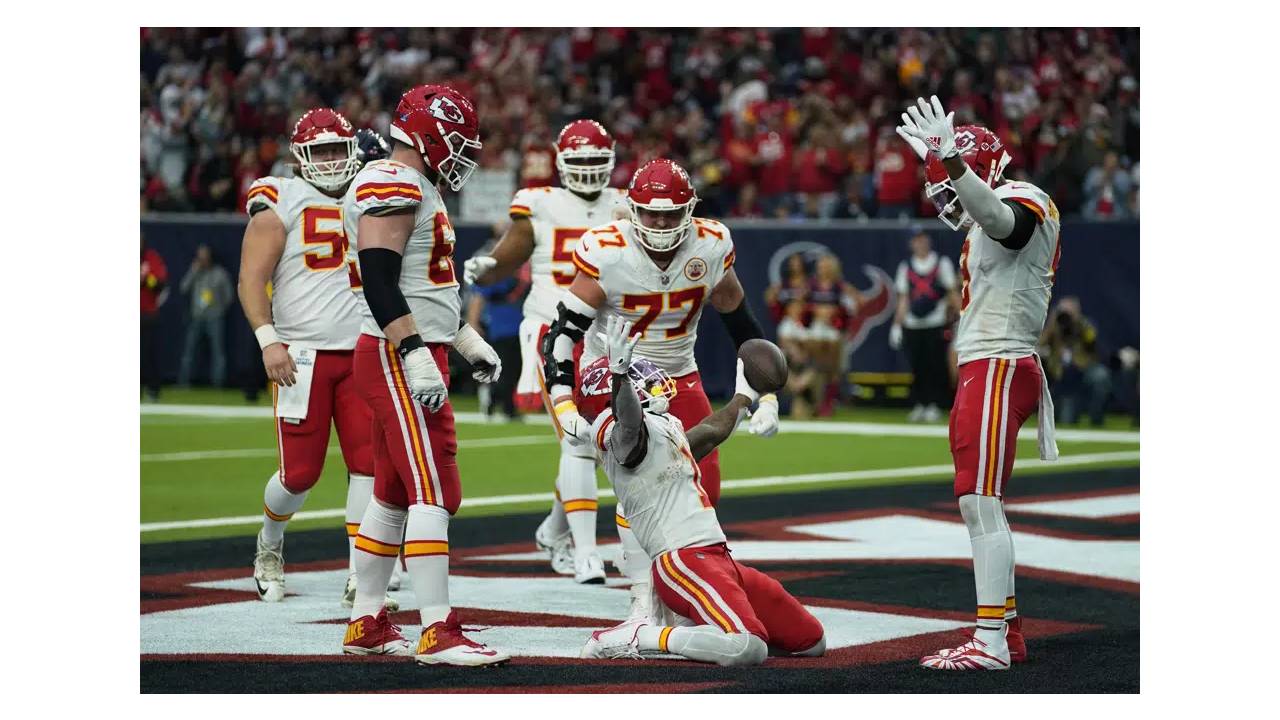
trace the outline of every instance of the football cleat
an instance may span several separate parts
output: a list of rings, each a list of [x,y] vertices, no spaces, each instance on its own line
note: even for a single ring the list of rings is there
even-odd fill
[[[283,540],[273,546],[265,542],[260,532],[257,537],[256,550],[254,561],[254,579],[259,598],[266,602],[280,602],[285,594],[285,581],[283,567],[284,563],[282,554]]]
[[[581,658],[607,659],[643,659],[638,642],[638,632],[646,623],[629,620],[614,627],[593,632],[579,654]]]
[[[538,549],[547,552],[553,571],[563,575],[575,575],[575,567],[571,532],[566,529],[562,535],[553,535],[548,528],[550,520],[550,514],[539,526],[535,532],[535,543]]]
[[[575,560],[575,566],[574,581],[580,584],[601,584],[605,582],[606,575],[603,561],[597,552],[590,552]]]
[[[942,650],[935,654],[922,658],[919,664],[923,667],[938,670],[1007,670],[1010,665],[1010,653],[1006,643],[1000,643],[999,647],[990,645],[975,636],[959,647]]]
[[[389,621],[387,608],[383,608],[376,616],[364,616],[349,623],[343,643],[343,654],[358,655],[383,655],[406,656],[413,654],[409,643],[400,632],[400,628]]]
[[[357,586],[357,577],[355,573],[349,573],[341,602],[341,606],[348,609],[353,607],[356,596]],[[398,601],[388,594],[384,600],[384,605],[387,610],[391,612],[399,611],[400,605]]]
[[[471,640],[464,636],[455,610],[450,612],[446,620],[437,622],[423,629],[416,651],[415,660],[423,665],[441,664],[459,666],[484,666],[501,664],[510,660],[509,654]]]
[[[1025,640],[1022,630],[1021,616],[1017,616],[1007,621],[1008,630],[1006,638],[1009,649],[1010,661],[1014,664],[1022,663],[1026,662],[1028,658]]]

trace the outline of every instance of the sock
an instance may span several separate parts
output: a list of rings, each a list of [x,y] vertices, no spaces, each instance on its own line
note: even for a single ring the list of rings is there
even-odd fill
[[[639,543],[625,518],[621,504],[618,504],[615,518],[621,549],[620,567],[623,573],[631,582],[631,616],[638,615],[642,612],[647,615],[650,611],[651,570],[652,562]]]
[[[676,627],[644,626],[639,629],[637,639],[640,650],[668,652],[694,660],[726,666],[745,665],[755,665],[764,661],[768,654],[767,645],[759,638],[749,633],[725,633],[718,628],[706,625],[688,627]]]
[[[977,599],[977,627],[975,637],[990,645],[1004,645],[1005,624],[1004,620],[1005,604],[1009,594],[1006,589],[1012,566],[1011,547],[1008,528],[1000,498],[970,494],[961,497],[959,502],[962,515],[970,532]]]
[[[570,531],[566,513],[563,505],[558,487],[555,492],[555,497],[551,511],[544,523],[552,537],[558,537]]]
[[[366,510],[372,497],[374,479],[371,475],[349,474],[345,513],[345,525],[349,543],[349,572],[354,573],[356,569],[356,562],[355,539]]]
[[[355,544],[356,556],[357,591],[352,610],[352,621],[367,615],[377,615],[384,605],[387,587],[398,554],[406,520],[406,510],[388,507],[376,501],[368,502]]]
[[[301,508],[307,495],[306,491],[296,495],[282,485],[278,472],[271,476],[264,491],[264,520],[261,537],[269,544],[276,545],[282,541],[286,525],[291,517]]]
[[[405,563],[421,611],[421,624],[425,628],[436,622],[444,621],[450,612],[448,580],[449,570],[449,554],[448,537],[449,513],[443,508],[433,505],[417,504],[410,507],[405,535]]]
[[[591,553],[596,551],[596,526],[598,506],[595,464],[593,459],[578,457],[562,452],[557,480],[557,497],[563,499],[557,503],[565,517],[574,542],[575,557],[582,557],[581,553]]]
[[[1007,624],[1017,617],[1017,612],[1015,594],[1015,585],[1014,581],[1016,562],[1011,530],[1009,533],[1009,554],[1010,558],[1009,567],[1009,573],[1007,583],[1007,594],[1004,617]]]

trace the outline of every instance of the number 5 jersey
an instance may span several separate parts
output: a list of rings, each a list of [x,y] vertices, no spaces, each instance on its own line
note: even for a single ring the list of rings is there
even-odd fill
[[[246,210],[250,214],[269,210],[278,216],[286,231],[285,246],[272,275],[272,321],[283,342],[323,350],[352,350],[360,330],[360,317],[356,299],[351,292],[354,265],[347,261],[348,241],[344,230],[342,200],[325,194],[301,178],[263,177],[254,182],[247,195]]]

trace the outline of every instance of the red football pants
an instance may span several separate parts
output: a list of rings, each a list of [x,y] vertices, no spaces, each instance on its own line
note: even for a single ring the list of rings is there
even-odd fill
[[[969,362],[959,367],[957,394],[950,417],[949,435],[955,470],[955,495],[978,494],[1000,497],[1013,469],[1018,432],[1027,418],[1037,410],[1042,384],[1041,370],[1034,355],[1015,359],[983,359]]]
[[[452,515],[458,509],[461,499],[461,488],[456,459],[457,441],[451,404],[447,402],[439,411],[432,413],[411,397],[399,355],[389,341],[362,333],[357,343],[354,365],[356,385],[373,412],[374,497],[396,507],[423,504],[441,506]],[[429,343],[428,347],[447,384],[449,376],[447,344]]]
[[[756,569],[734,562],[724,542],[715,545],[687,548],[661,554],[653,561],[652,580],[663,602],[673,611],[699,624],[713,625],[728,633],[751,633],[783,652],[796,653],[813,647],[823,636],[823,629],[819,621],[774,579]]]
[[[318,481],[325,462],[329,444],[331,424],[336,427],[342,455],[349,472],[354,474],[373,475],[374,465],[371,437],[372,417],[369,407],[357,392],[353,375],[353,351],[317,350],[306,417],[299,424],[276,418],[280,482],[285,488],[295,494],[307,491]],[[273,384],[273,402],[277,387]]]

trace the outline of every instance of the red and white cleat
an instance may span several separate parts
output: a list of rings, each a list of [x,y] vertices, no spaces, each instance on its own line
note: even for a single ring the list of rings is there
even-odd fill
[[[1017,616],[1006,622],[1008,629],[1006,638],[1009,649],[1010,661],[1014,664],[1022,663],[1026,662],[1028,658],[1025,640],[1022,630],[1021,616]]]
[[[629,620],[621,624],[607,629],[594,631],[580,652],[580,658],[611,659],[642,659],[638,641],[638,630],[645,627],[645,623],[633,620]]]
[[[354,655],[383,655],[406,656],[413,654],[409,643],[399,631],[399,627],[391,623],[385,607],[375,616],[364,616],[349,623],[343,643],[343,653]]]
[[[1010,655],[1007,645],[1000,647],[989,645],[975,636],[959,647],[942,650],[935,654],[921,658],[920,666],[937,670],[1007,670],[1010,665]]]
[[[471,640],[464,636],[455,610],[450,612],[445,621],[434,623],[423,630],[416,652],[415,659],[420,664],[440,664],[460,666],[484,666],[501,664],[510,660],[510,654],[490,648],[483,644]]]

